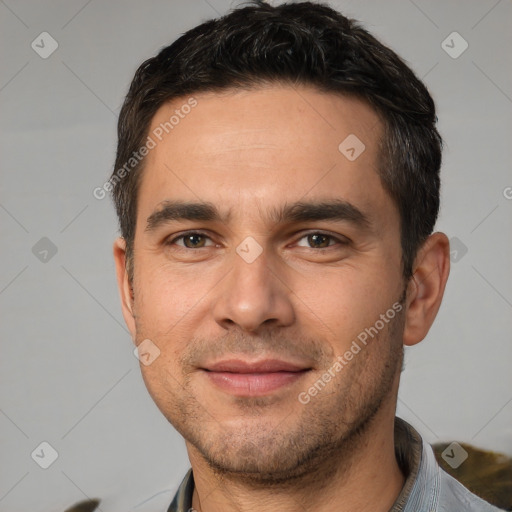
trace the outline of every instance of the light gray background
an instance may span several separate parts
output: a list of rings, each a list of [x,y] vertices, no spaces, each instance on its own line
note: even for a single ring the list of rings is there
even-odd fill
[[[118,230],[110,199],[96,200],[91,192],[107,180],[114,161],[116,117],[136,67],[187,29],[236,5],[226,0],[162,1],[0,1],[2,67],[0,80],[2,172],[0,210],[2,232],[0,286],[2,353],[0,360],[0,511],[60,511],[86,496],[102,498],[101,511],[164,510],[189,465],[182,439],[161,415],[146,392],[120,310],[110,246]],[[362,20],[370,30],[402,55],[429,87],[437,103],[440,129],[446,142],[442,175],[442,211],[437,228],[458,239],[468,250],[456,256],[440,313],[426,340],[408,351],[397,413],[413,424],[430,442],[456,440],[512,454],[511,302],[512,205],[511,144],[512,107],[511,60],[511,0],[435,1],[336,1],[330,3],[346,14]],[[43,30],[49,32],[60,46],[48,59],[42,59],[30,46]],[[58,453],[58,459],[45,471],[30,456],[43,440],[51,444]],[[469,48],[455,60],[444,51],[440,43],[455,30],[469,43]],[[45,262],[37,258],[31,248],[43,237],[49,238],[59,251]]]

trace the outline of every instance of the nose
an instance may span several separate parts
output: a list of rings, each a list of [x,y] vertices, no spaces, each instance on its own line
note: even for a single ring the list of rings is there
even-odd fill
[[[235,325],[247,332],[257,332],[261,329],[268,328],[271,323],[274,327],[289,326],[294,322],[295,316],[293,305],[290,299],[293,294],[292,290],[287,286],[284,271],[266,255],[265,250],[253,261],[245,259],[237,253],[232,254],[232,269],[228,274],[219,287],[216,287],[217,295],[213,309],[215,321],[225,329],[231,328]]]

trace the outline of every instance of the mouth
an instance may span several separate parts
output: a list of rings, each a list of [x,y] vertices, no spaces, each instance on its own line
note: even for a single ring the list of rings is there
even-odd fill
[[[230,359],[211,364],[201,369],[212,384],[224,391],[235,396],[263,396],[296,383],[313,368],[302,365],[274,359],[269,359],[256,362],[250,362],[239,359]]]

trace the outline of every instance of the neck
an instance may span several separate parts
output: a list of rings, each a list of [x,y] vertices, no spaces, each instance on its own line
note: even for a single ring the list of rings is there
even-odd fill
[[[388,512],[402,489],[405,480],[396,460],[394,448],[394,423],[395,403],[390,407],[382,407],[357,438],[329,454],[325,454],[302,475],[288,482],[259,482],[231,474],[220,474],[211,468],[195,448],[187,443],[187,447],[193,470],[195,485],[192,507],[198,512],[247,512],[255,510],[262,512],[279,510],[283,512],[302,510],[353,512]]]

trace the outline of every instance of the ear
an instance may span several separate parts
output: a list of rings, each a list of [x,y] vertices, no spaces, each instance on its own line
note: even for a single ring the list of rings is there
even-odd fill
[[[403,341],[406,346],[415,345],[425,338],[438,312],[443,296],[450,269],[450,263],[449,240],[444,233],[436,232],[429,236],[420,249],[415,259],[413,275],[408,284],[406,304],[406,314]]]
[[[132,336],[132,340],[135,340],[136,329],[135,324],[133,306],[133,295],[131,283],[128,278],[128,274],[126,268],[126,243],[123,237],[118,237],[113,244],[113,250],[118,287],[120,295],[123,315],[126,324]]]

